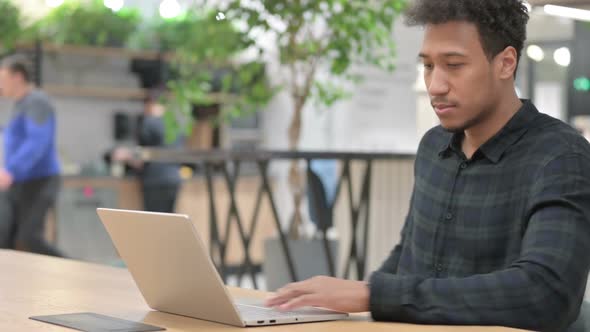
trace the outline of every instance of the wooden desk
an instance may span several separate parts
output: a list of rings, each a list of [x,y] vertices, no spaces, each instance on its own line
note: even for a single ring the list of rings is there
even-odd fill
[[[303,324],[271,327],[260,327],[244,329],[153,311],[146,305],[127,270],[11,251],[0,250],[0,331],[71,331],[67,329],[30,320],[29,316],[85,312],[93,312],[125,319],[143,322],[164,327],[170,332],[191,331],[302,331],[311,332],[334,331],[342,332],[375,331],[426,331],[489,331],[516,331],[511,329],[492,327],[463,327],[423,326],[392,323],[379,323],[371,322],[367,315],[355,315],[348,321]],[[231,289],[234,295],[250,295],[264,297],[265,293],[238,289]]]

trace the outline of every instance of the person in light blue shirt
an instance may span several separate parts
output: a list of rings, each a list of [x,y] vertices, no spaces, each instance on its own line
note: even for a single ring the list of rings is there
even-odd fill
[[[0,220],[0,247],[18,249],[47,255],[62,256],[44,238],[45,219],[48,211],[55,203],[60,187],[60,168],[55,144],[56,122],[55,110],[47,95],[34,87],[28,62],[24,57],[13,56],[3,59],[0,63],[0,91],[3,96],[15,101],[11,118],[4,130],[4,167],[0,169],[0,189],[3,199]]]

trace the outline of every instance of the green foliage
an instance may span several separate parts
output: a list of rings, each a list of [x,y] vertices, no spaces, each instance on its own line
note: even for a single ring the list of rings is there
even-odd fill
[[[53,10],[34,27],[45,41],[80,45],[124,46],[133,35],[134,46],[175,53],[172,68],[175,77],[168,84],[174,98],[170,98],[171,114],[167,116],[171,128],[175,127],[177,132],[192,127],[191,116],[192,105],[224,104],[220,120],[225,120],[255,112],[268,102],[277,90],[269,86],[265,76],[265,66],[261,58],[251,62],[237,61],[237,56],[247,50],[254,50],[266,59],[275,57],[291,74],[279,86],[286,86],[294,100],[298,112],[311,97],[317,104],[329,106],[350,95],[346,88],[359,80],[353,75],[355,64],[371,64],[387,70],[394,70],[395,48],[392,35],[394,22],[408,0],[263,0],[256,2],[239,0],[211,1],[213,11],[202,14],[202,8],[194,8],[177,18],[166,20],[159,18],[140,28],[141,18],[138,10],[124,9],[116,13],[105,7],[102,0],[70,0]],[[11,48],[17,40],[22,39],[21,14],[8,0],[0,0],[0,9],[4,18],[0,23],[0,47]],[[255,32],[266,33],[276,37],[277,49],[269,53],[254,41]],[[318,71],[329,68],[329,75],[322,80],[318,79]],[[239,24],[243,29],[237,30],[234,24]]]
[[[11,51],[19,40],[21,36],[22,32],[21,19],[22,21],[20,10],[10,0],[0,0],[0,13],[2,13],[2,19],[0,19],[0,52],[2,53]]]
[[[171,20],[165,20],[155,25],[154,42],[163,50],[174,51],[175,57],[172,63],[172,70],[176,77],[167,83],[172,95],[168,102],[168,112],[166,116],[167,132],[167,141],[173,141],[179,133],[189,134],[192,127],[192,109],[194,105],[204,106],[218,104],[222,104],[222,111],[217,121],[225,121],[256,112],[271,99],[275,91],[267,83],[264,63],[256,61],[245,62],[236,60],[236,56],[255,44],[246,34],[238,32],[229,21],[216,18],[214,11],[200,16],[193,11],[179,18]]]
[[[227,58],[227,56],[238,52],[248,45],[249,41],[245,39],[243,35],[236,33],[234,27],[226,21],[216,19],[215,13],[210,13],[198,14],[200,10],[194,9],[186,12],[176,18],[168,19],[157,17],[148,22],[146,30],[138,32],[143,35],[140,39],[141,41],[137,47],[145,49],[155,49],[165,51],[178,51],[189,52],[195,56],[211,58]]]
[[[101,0],[81,1],[66,1],[66,2],[52,11],[36,24],[43,40],[61,44],[108,46],[124,46],[130,36],[137,28],[142,19],[139,10],[125,8],[115,13],[105,6]]]
[[[293,97],[304,103],[310,96],[315,98],[319,103],[330,106],[336,101],[347,96],[343,85],[316,81],[318,66],[327,67],[333,77],[349,78],[354,64],[371,64],[390,71],[394,70],[395,58],[395,47],[392,34],[394,21],[407,4],[405,0],[264,0],[256,8],[241,0],[231,0],[217,9],[225,13],[228,19],[246,23],[248,31],[260,30],[271,33],[277,37],[279,50],[279,62],[291,70],[292,81],[288,86]]]

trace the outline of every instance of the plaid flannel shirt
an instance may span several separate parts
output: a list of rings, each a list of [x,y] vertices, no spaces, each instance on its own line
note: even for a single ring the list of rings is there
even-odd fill
[[[584,294],[590,263],[590,144],[571,127],[538,111],[530,102],[524,101],[523,106],[501,131],[486,143],[468,161],[461,149],[463,134],[450,134],[438,126],[426,134],[420,145],[415,164],[415,183],[409,212],[402,233],[402,239],[382,266],[370,279],[370,310],[375,320],[436,324],[498,325],[545,331],[564,331],[577,317]]]

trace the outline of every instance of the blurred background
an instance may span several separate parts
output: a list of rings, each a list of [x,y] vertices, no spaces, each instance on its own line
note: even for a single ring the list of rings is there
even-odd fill
[[[63,187],[48,217],[44,236],[68,257],[103,264],[123,266],[94,211],[98,206],[140,210],[167,199],[169,212],[188,213],[208,245],[213,258],[228,283],[271,290],[292,278],[295,269],[298,279],[319,273],[361,278],[378,266],[397,242],[408,206],[413,180],[413,155],[423,134],[438,123],[427,96],[417,59],[423,33],[421,29],[404,27],[402,14],[408,0],[392,0],[351,4],[339,1],[179,0],[0,0],[0,55],[20,54],[28,60],[36,85],[50,96],[58,117],[56,138]],[[526,48],[516,79],[519,96],[531,99],[541,111],[571,124],[590,139],[590,1],[528,1],[531,17]],[[0,98],[0,126],[10,121],[12,102]],[[161,138],[154,143],[145,137],[154,127]],[[154,184],[147,179],[149,171],[157,179],[167,178]],[[160,119],[149,128],[151,116]],[[290,259],[283,253],[287,241]]]

